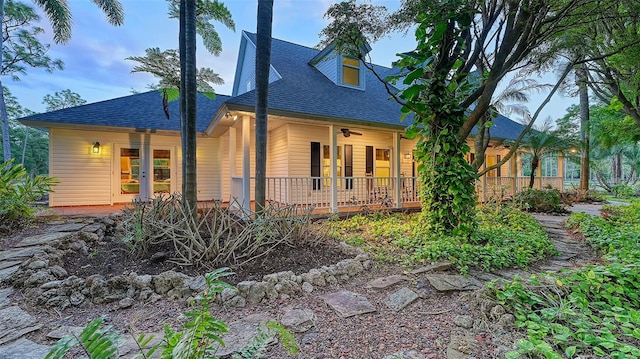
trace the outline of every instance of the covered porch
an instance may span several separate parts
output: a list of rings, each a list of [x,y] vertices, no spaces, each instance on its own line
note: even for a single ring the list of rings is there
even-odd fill
[[[268,126],[266,198],[270,205],[281,206],[292,206],[301,211],[339,212],[381,208],[397,209],[420,206],[420,186],[417,169],[413,156],[416,141],[404,138],[402,126],[391,127],[356,125],[270,115]],[[214,131],[220,138],[222,200],[251,211],[254,196],[255,176],[255,120],[252,113],[232,112],[224,116]],[[479,201],[486,201],[497,196],[508,197],[528,187],[529,178],[518,174],[520,156],[516,156],[498,170],[491,171],[481,178],[476,184]],[[561,189],[562,177],[560,173],[558,177],[546,177],[536,176],[536,188],[544,188],[547,184]],[[507,152],[505,148],[491,148],[487,153],[488,166]]]

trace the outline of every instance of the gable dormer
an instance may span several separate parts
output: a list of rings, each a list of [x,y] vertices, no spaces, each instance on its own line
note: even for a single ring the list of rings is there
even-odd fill
[[[363,90],[365,89],[365,73],[366,69],[363,63],[357,58],[341,54],[336,50],[334,44],[332,43],[321,51],[310,61],[310,65],[314,66],[317,70],[324,74],[330,80],[337,85],[352,88]],[[368,53],[371,49],[367,43],[361,50],[364,54]]]
[[[233,86],[232,96],[237,96],[255,89],[255,72],[256,50],[256,46],[251,38],[256,36],[243,31],[240,46]],[[270,84],[282,78],[276,69],[270,64],[269,77],[269,82]]]

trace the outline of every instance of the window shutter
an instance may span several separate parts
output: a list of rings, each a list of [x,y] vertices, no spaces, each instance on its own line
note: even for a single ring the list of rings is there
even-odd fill
[[[314,177],[313,181],[313,190],[317,190],[321,188],[321,183],[320,179],[315,177],[321,177],[321,161],[320,142],[311,142],[311,170],[310,168],[311,173],[311,177]]]
[[[344,159],[345,177],[353,177],[353,152],[352,145],[344,145],[344,153],[345,157]],[[347,178],[345,182],[345,189],[353,189],[353,179]]]

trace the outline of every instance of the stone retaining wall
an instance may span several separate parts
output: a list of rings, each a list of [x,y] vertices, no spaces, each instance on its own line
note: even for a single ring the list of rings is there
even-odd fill
[[[62,257],[68,251],[79,251],[88,256],[91,245],[102,241],[105,235],[112,236],[116,229],[116,221],[114,217],[103,217],[79,222],[58,225],[59,232],[53,231],[27,242],[25,246],[26,252],[19,269],[8,279],[14,287],[23,289],[27,298],[31,298],[39,305],[52,308],[63,309],[72,306],[118,302],[120,307],[125,308],[130,306],[136,301],[146,302],[155,301],[164,296],[175,299],[186,299],[207,288],[204,276],[191,277],[183,273],[172,271],[163,272],[157,275],[139,274],[133,272],[107,277],[98,274],[85,278],[70,276],[63,267]],[[312,292],[315,287],[333,284],[346,280],[371,267],[371,262],[368,256],[358,249],[342,244],[341,248],[345,254],[355,255],[353,259],[345,259],[333,265],[311,270],[306,273],[298,274],[288,271],[265,275],[261,281],[244,281],[237,284],[236,289],[225,289],[219,298],[219,304],[232,307],[240,307],[258,304],[263,301],[289,298],[305,292]]]

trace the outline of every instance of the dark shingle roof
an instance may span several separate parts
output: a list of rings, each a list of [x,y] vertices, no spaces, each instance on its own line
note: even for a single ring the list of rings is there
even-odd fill
[[[279,40],[273,39],[272,44],[271,63],[283,78],[269,85],[269,105],[270,111],[279,111],[337,119],[335,120],[365,121],[370,123],[398,125],[401,113],[399,104],[391,100],[384,87],[369,70],[365,71],[365,91],[336,85],[309,63],[319,52],[319,50]],[[239,105],[249,107],[255,106],[255,91],[250,91],[227,101],[231,105]],[[375,66],[376,71],[384,78],[392,69],[380,66]],[[252,33],[247,33],[248,37],[255,43],[256,35]]]
[[[401,123],[401,106],[391,98],[384,86],[371,71],[365,70],[365,91],[336,85],[318,70],[308,63],[321,52],[319,50],[273,38],[272,43],[271,63],[283,78],[270,84],[269,89],[269,112],[287,112],[320,117],[341,121],[373,123],[382,125],[405,126],[413,121],[411,114]],[[524,127],[500,114],[494,121],[494,125],[491,129],[491,137],[497,139],[516,139]],[[226,101],[230,105],[238,105],[250,108],[255,107],[255,91],[253,90]],[[392,74],[397,74],[397,70],[377,65],[373,66],[382,78]],[[251,41],[256,42],[256,34],[245,32]],[[476,132],[475,127],[472,133]]]
[[[46,123],[59,123],[63,124],[101,126],[133,128],[155,130],[180,131],[179,118],[179,99],[169,103],[170,120],[165,117],[162,104],[162,97],[160,91],[151,91],[118,98],[45,113],[28,116],[20,119],[26,121],[34,121]],[[204,132],[222,103],[231,97],[223,95],[217,95],[215,99],[210,99],[198,93],[197,102],[198,109],[197,116],[197,132]]]
[[[320,51],[315,49],[273,38],[271,63],[283,78],[270,84],[269,91],[269,112],[274,113],[296,115],[302,118],[314,118],[340,122],[387,126],[402,128],[412,121],[412,117],[408,115],[404,122],[400,122],[401,113],[399,104],[391,99],[384,86],[371,71],[365,70],[365,91],[336,85],[309,63]],[[34,122],[46,127],[46,123],[59,124],[118,127],[157,130],[179,131],[179,101],[169,102],[170,120],[166,119],[162,107],[162,99],[158,90],[123,97],[45,113],[28,116],[21,119],[27,123]],[[250,91],[235,97],[218,95],[212,100],[201,94],[198,95],[198,108],[197,131],[204,132],[222,105],[226,104],[229,108],[240,108],[251,112],[255,106],[255,91]],[[497,116],[491,131],[492,138],[501,139],[516,139],[522,130],[523,126],[503,116]],[[375,69],[383,79],[396,70],[374,64]],[[255,43],[257,35],[245,32],[249,39]]]

